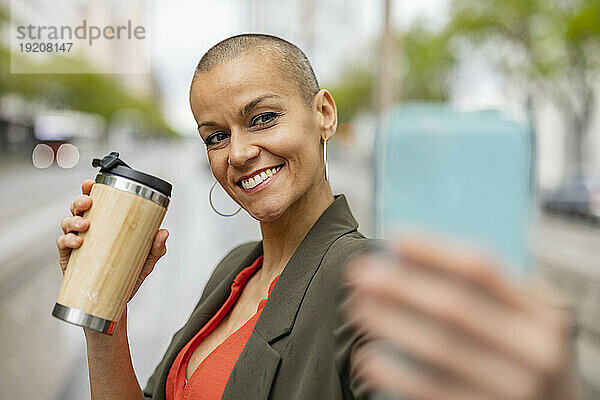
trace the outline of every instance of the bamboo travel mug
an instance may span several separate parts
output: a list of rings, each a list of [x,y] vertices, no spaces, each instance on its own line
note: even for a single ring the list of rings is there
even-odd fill
[[[92,205],[82,216],[89,221],[89,230],[77,234],[83,238],[82,246],[72,251],[52,315],[67,322],[107,334],[112,335],[119,320],[149,252],[154,238],[160,227],[170,200],[172,185],[161,179],[133,169],[121,160],[118,152],[111,152],[107,157],[92,160],[92,166],[101,168],[91,189]]]

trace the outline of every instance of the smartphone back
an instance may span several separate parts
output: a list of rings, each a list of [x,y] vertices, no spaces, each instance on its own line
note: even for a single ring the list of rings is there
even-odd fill
[[[531,218],[534,202],[534,136],[528,126],[510,120],[497,111],[460,112],[445,104],[411,103],[389,110],[378,129],[375,150],[375,226],[379,237],[392,238],[398,231],[415,227],[476,242],[498,254],[511,275],[522,276],[531,270],[530,247]]]

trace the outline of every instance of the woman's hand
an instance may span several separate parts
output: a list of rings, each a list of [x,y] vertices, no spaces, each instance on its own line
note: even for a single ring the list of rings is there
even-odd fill
[[[488,254],[420,235],[399,239],[392,250],[393,258],[374,255],[363,255],[350,262],[346,277],[350,295],[345,308],[348,317],[371,340],[352,354],[352,368],[361,380],[375,390],[398,395],[405,399],[507,399],[563,400],[580,398],[580,386],[573,367],[572,316],[564,306],[548,305],[549,293],[544,292],[545,301],[533,293],[542,293],[534,287],[519,287],[504,278],[494,260]]]
[[[84,218],[82,214],[92,206],[92,199],[89,195],[95,182],[92,180],[85,180],[82,185],[82,195],[76,198],[71,204],[70,209],[72,216],[64,218],[61,222],[61,227],[64,234],[58,237],[56,242],[59,252],[59,263],[64,275],[66,270],[72,249],[79,248],[83,242],[83,237],[77,236],[77,232],[84,232],[89,229],[90,221]],[[165,229],[160,229],[155,236],[151,249],[144,263],[140,274],[129,298],[129,300],[133,297],[145,279],[152,271],[156,263],[166,252],[166,242],[169,232]]]

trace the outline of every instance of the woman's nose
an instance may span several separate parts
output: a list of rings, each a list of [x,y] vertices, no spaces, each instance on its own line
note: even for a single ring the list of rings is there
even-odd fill
[[[233,131],[231,133],[229,149],[229,165],[240,166],[244,164],[249,160],[258,156],[260,152],[259,147],[253,144],[248,140],[249,138],[243,132]]]

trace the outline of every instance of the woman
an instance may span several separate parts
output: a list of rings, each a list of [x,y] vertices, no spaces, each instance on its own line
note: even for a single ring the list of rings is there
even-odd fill
[[[248,34],[229,38],[210,49],[199,62],[190,88],[190,104],[202,139],[205,143],[213,175],[229,196],[260,223],[262,241],[242,244],[232,250],[220,261],[209,280],[196,307],[184,327],[176,333],[163,358],[142,392],[133,369],[128,346],[126,312],[112,337],[85,329],[92,399],[348,399],[365,397],[366,386],[357,383],[356,376],[364,376],[364,382],[389,389],[391,385],[377,382],[364,371],[365,357],[357,357],[356,370],[350,368],[352,355],[364,341],[359,332],[361,327],[384,339],[389,330],[384,327],[378,331],[365,319],[347,322],[338,307],[344,296],[342,267],[350,256],[365,250],[375,243],[360,234],[343,195],[334,196],[327,181],[326,144],[335,133],[337,122],[336,105],[330,93],[319,87],[309,62],[298,48],[282,39],[265,35]],[[80,215],[92,206],[89,195],[93,181],[86,181],[82,186],[83,194],[70,205],[73,216],[62,220],[63,235],[57,239],[61,267],[65,270],[71,249],[81,246],[82,239],[75,234],[89,229],[89,223]],[[167,229],[160,229],[131,297],[166,251]],[[520,398],[521,393],[492,392],[496,387],[487,385],[496,398]],[[353,291],[369,299],[369,290],[359,291],[354,284]],[[422,392],[407,390],[410,395],[419,396]],[[401,385],[397,393],[407,392]],[[403,343],[409,351],[410,343]]]
[[[186,325],[175,336],[143,393],[133,371],[128,347],[125,314],[112,337],[85,330],[93,399],[136,399],[223,398],[235,399],[352,398],[352,390],[347,369],[350,349],[357,336],[340,317],[337,306],[341,297],[340,270],[348,255],[367,247],[369,241],[360,234],[343,195],[334,196],[326,179],[325,162],[326,143],[335,133],[337,122],[336,107],[330,92],[319,88],[311,67],[303,53],[293,45],[278,38],[260,35],[246,35],[231,38],[216,45],[203,56],[195,72],[190,91],[190,103],[202,139],[205,143],[213,175],[230,197],[260,222],[262,241],[238,246],[222,259],[209,280],[198,304]],[[62,221],[63,235],[56,240],[60,251],[60,263],[65,269],[71,249],[79,247],[83,241],[74,232],[86,231],[90,224],[80,215],[92,205],[89,195],[93,181],[85,181],[82,187],[83,194],[70,206],[73,216]],[[166,250],[167,229],[160,229],[157,234],[134,293]]]

